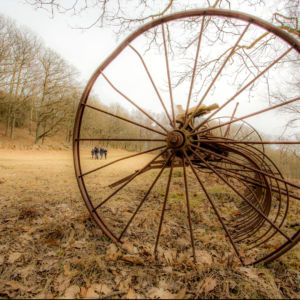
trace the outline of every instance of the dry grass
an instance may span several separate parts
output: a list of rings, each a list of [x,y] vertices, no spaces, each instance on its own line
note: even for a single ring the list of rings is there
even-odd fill
[[[205,240],[202,249],[198,251],[199,263],[196,267],[192,262],[183,226],[184,222],[179,214],[164,230],[162,240],[169,247],[160,248],[158,261],[153,261],[149,246],[142,233],[146,230],[151,231],[157,217],[148,218],[148,226],[144,225],[145,215],[151,207],[151,200],[137,221],[139,230],[133,239],[131,235],[125,244],[127,251],[119,249],[105,237],[89,216],[80,195],[74,175],[71,151],[21,151],[0,149],[0,219],[1,225],[0,242],[0,297],[23,298],[145,298],[300,298],[300,262],[299,245],[268,266],[242,267],[237,263],[229,249],[225,256],[218,256],[216,246],[222,243],[223,238],[219,228],[212,226],[196,233]],[[142,158],[129,165],[121,164],[103,176],[102,185],[106,185],[125,173],[128,168],[136,169],[138,165],[144,163]],[[181,209],[182,195],[176,184],[176,177],[170,203],[170,209]],[[125,153],[118,151],[109,151],[109,161]],[[128,189],[132,194],[123,195],[124,199],[139,192],[139,186]],[[95,162],[90,160],[87,151],[85,168],[89,169]],[[161,188],[159,184],[154,193],[154,198],[160,199]],[[200,222],[208,223],[207,214],[202,213]],[[99,183],[92,176],[89,181],[92,187]],[[220,188],[217,184],[214,188],[217,194]],[[177,237],[172,243],[168,236]],[[115,208],[114,214],[118,217],[118,212]],[[151,172],[144,176],[154,176]],[[119,206],[126,205],[120,201]],[[151,159],[149,155],[145,160]],[[220,249],[225,252],[227,248]],[[291,217],[297,219],[297,215]]]

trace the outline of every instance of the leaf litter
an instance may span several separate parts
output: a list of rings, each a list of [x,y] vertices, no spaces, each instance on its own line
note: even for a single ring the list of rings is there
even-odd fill
[[[146,209],[140,214],[136,222],[138,228],[133,239],[131,234],[119,248],[104,235],[88,214],[79,194],[76,184],[70,174],[70,179],[53,182],[46,194],[42,185],[35,188],[35,194],[24,194],[24,186],[14,186],[15,195],[0,202],[0,298],[89,298],[164,299],[207,298],[300,298],[299,246],[267,266],[261,264],[255,267],[241,267],[230,247],[225,246],[226,240],[221,230],[213,225],[206,225],[195,231],[203,246],[196,251],[197,262],[195,266],[190,246],[190,240],[180,214],[171,218],[169,223],[164,222],[161,237],[162,245],[158,247],[157,260],[153,255],[153,241],[144,239],[145,230],[151,232],[155,219],[144,222],[150,212]],[[51,180],[60,174],[60,169],[54,167],[50,171],[38,175],[51,184]],[[202,204],[199,204],[199,214],[193,216],[195,222],[209,224],[209,212],[201,214]],[[11,171],[8,169],[1,175],[4,180],[2,186],[4,193],[12,189],[5,173]],[[16,180],[21,180],[25,176],[24,169],[16,174]],[[111,208],[115,218],[122,210],[116,207]],[[175,202],[171,202],[168,209],[179,207]],[[61,191],[69,195],[61,198]],[[152,231],[155,238],[156,231]]]

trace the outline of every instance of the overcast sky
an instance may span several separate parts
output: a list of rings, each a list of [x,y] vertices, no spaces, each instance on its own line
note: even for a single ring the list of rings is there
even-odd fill
[[[20,25],[25,25],[43,39],[45,44],[57,52],[70,63],[76,67],[81,73],[83,78],[87,80],[95,69],[114,48],[117,44],[116,40],[110,31],[105,29],[93,28],[89,30],[71,29],[72,20],[63,14],[57,15],[53,18],[50,18],[49,14],[41,9],[36,10],[28,4],[24,4],[24,0],[0,0],[0,13],[10,17],[16,21]]]
[[[99,28],[95,27],[88,30],[75,29],[70,27],[75,25],[73,19],[64,14],[56,14],[54,18],[51,18],[48,13],[40,9],[36,10],[28,4],[24,4],[24,0],[0,0],[0,13],[10,17],[16,21],[20,25],[25,25],[41,37],[45,44],[60,54],[65,59],[79,70],[81,74],[80,82],[84,84],[89,78],[95,70],[116,47],[122,41],[117,41],[112,31],[108,29]],[[256,124],[260,127],[265,129],[267,133],[279,132],[283,125],[280,122],[270,115],[270,120],[267,128],[265,125],[265,120],[263,117],[257,118]],[[261,7],[255,8],[244,8],[247,12],[259,16],[264,15],[266,19],[272,14],[271,9]],[[137,95],[142,95],[144,91],[136,89]],[[245,103],[243,116],[247,111],[248,107]],[[126,85],[130,84],[123,75]],[[158,67],[153,64],[153,72]],[[240,104],[240,113],[242,108]]]

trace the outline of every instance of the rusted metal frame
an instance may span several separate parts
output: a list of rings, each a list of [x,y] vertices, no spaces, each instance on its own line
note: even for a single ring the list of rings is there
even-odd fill
[[[199,142],[204,142],[211,143],[209,142],[216,143],[235,144],[243,144],[247,145],[258,144],[263,144],[270,145],[275,144],[273,145],[279,144],[277,145],[282,144],[293,145],[300,144],[300,141],[250,141],[232,140],[231,139],[225,140],[225,139],[223,140],[218,137],[219,138],[211,139],[202,139],[202,138],[192,141]]]
[[[235,233],[235,238],[237,238],[236,234]],[[276,219],[275,222],[277,220],[277,216],[276,215]],[[253,214],[254,213],[250,214],[253,215]],[[237,221],[238,221],[238,220],[237,219]],[[259,224],[258,223],[258,225],[259,225]],[[261,226],[260,225],[260,227],[261,227]],[[259,227],[258,228],[259,230]],[[267,230],[267,232],[268,232],[268,231]],[[237,242],[238,242],[238,241],[237,240]]]
[[[224,172],[231,173],[235,174],[237,179],[241,180],[248,183],[265,189],[267,187],[259,181],[258,181],[253,178],[250,179],[249,176],[240,173],[234,172],[236,171],[231,169],[227,169],[214,165],[213,165],[214,167],[219,169],[223,171]],[[278,188],[279,189],[274,188],[274,187],[272,184],[271,187],[272,192],[281,194],[286,195],[287,195],[287,193],[286,193]],[[300,200],[300,197],[294,196],[290,194],[290,191],[288,194],[291,197],[296,197],[294,198]]]
[[[282,201],[281,200],[281,194],[283,194],[287,196],[286,201],[286,207],[283,214],[282,218],[279,224],[278,225],[279,229],[281,227],[287,215],[289,204],[289,197],[291,197],[291,195],[289,191],[288,190],[286,182],[285,184],[284,182],[286,193],[279,186],[279,184],[277,180],[275,180],[277,187],[277,193],[279,193],[279,203],[276,216],[275,217],[274,222],[276,222],[280,214]],[[278,231],[274,231],[270,236],[266,236],[270,231],[273,227],[271,225],[268,230],[261,236],[256,239],[256,240],[252,241],[252,243],[259,241],[262,237],[266,237],[263,241],[255,245],[251,248],[249,250],[253,249],[253,248],[257,247],[271,239],[277,232]],[[257,151],[262,155],[263,155],[264,159],[261,160],[266,164],[265,159],[266,158],[272,165],[277,171],[279,176],[283,177],[283,176],[280,171],[274,163],[265,153],[258,149],[253,147],[254,146],[250,146],[250,147],[254,152]],[[274,173],[268,165],[269,170],[274,174]],[[271,189],[273,192],[273,186],[271,183]],[[259,155],[257,153],[257,157],[261,159]],[[249,151],[249,147],[247,150]]]
[[[152,142],[166,142],[166,139],[145,139],[139,138],[141,139],[131,138],[97,138],[79,138],[78,141],[133,141],[137,142],[139,141],[143,142],[147,141]]]
[[[210,196],[203,183],[197,173],[193,165],[185,151],[184,150],[184,155],[195,176],[197,179],[201,187],[212,207],[218,219],[221,224],[231,243],[233,247],[235,252],[242,264],[243,266],[244,264],[244,263],[243,259],[240,254],[235,244],[227,227],[223,221],[221,215],[220,215],[216,206],[214,202]]]
[[[271,263],[270,262],[279,257],[297,244],[300,240],[300,230],[294,234],[294,235],[291,242],[288,241],[279,247],[279,248],[265,256],[261,258],[250,264],[246,264],[249,265],[254,265],[264,261],[265,264]]]
[[[226,122],[219,125],[214,126],[208,129],[205,129],[201,131],[190,134],[190,136],[193,136],[198,134],[202,134],[210,130],[212,130],[219,127],[234,123],[238,121],[244,120],[244,119],[252,117],[265,112],[275,109],[284,105],[286,105],[296,101],[300,100],[300,97],[298,97],[287,101],[283,103],[278,104],[250,114],[246,115],[242,117],[237,118],[231,121]]]
[[[113,164],[123,160],[131,158],[137,156],[145,154],[151,152],[159,150],[164,148],[167,146],[161,146],[159,147],[158,147],[148,150],[135,154],[130,155],[116,160],[108,163],[102,166],[96,168],[90,171],[83,173],[81,173],[78,177],[80,178],[94,172],[106,167]]]
[[[194,63],[193,71],[191,80],[189,92],[186,108],[184,119],[184,124],[186,121],[187,115],[189,108],[192,92],[193,88],[197,65],[199,53],[201,42],[204,25],[205,16],[202,17],[201,27],[198,39],[197,47],[196,52]]]
[[[234,235],[236,239],[237,232],[245,232],[245,227],[248,228],[253,231],[260,224],[257,224],[254,228],[253,226],[256,222],[256,220],[260,221],[261,217],[257,218],[257,214],[255,211],[251,210],[253,211],[248,211],[248,213],[241,213],[238,219],[237,217],[235,221],[239,223],[239,225],[233,226],[235,230]],[[249,186],[243,182],[242,182],[250,192],[249,196],[252,193],[256,201],[256,202],[262,211],[266,212],[266,207],[262,207],[260,202],[257,198],[257,197]],[[230,177],[236,178],[234,176],[230,175]],[[219,173],[224,174],[224,171],[222,173],[222,171]],[[228,174],[227,171],[225,174]]]
[[[171,105],[172,114],[173,122],[173,128],[177,127],[176,126],[175,115],[174,103],[173,98],[171,81],[170,74],[168,57],[166,41],[165,37],[164,24],[161,24],[163,40],[164,50],[166,66],[168,81],[169,92]]]
[[[248,214],[239,214],[239,218],[237,219],[236,217],[235,222],[237,222],[237,223],[234,227],[234,231],[233,233],[236,239],[236,235],[238,231],[243,232],[245,232],[245,228],[241,228],[243,227],[247,227],[246,228],[250,227],[254,227],[250,224],[255,223],[254,217],[255,219],[257,215],[258,214],[254,212],[256,211],[251,210],[249,215],[249,211]],[[259,207],[263,210],[265,210],[266,209],[262,208],[261,204],[257,198],[257,197],[249,186],[243,182],[241,183],[246,187],[248,191],[250,191],[249,195],[247,196],[248,198],[251,193],[254,197],[255,201]],[[221,171],[222,174],[224,174],[224,170],[223,172]],[[225,173],[225,175],[228,175],[228,173]],[[230,177],[234,177],[230,175]],[[250,228],[250,230],[254,230],[252,229]],[[246,222],[247,220],[247,224]]]
[[[269,219],[264,213],[259,210],[247,199],[233,186],[219,173],[203,159],[193,150],[191,148],[191,151],[203,161],[207,166],[209,168],[223,181],[237,194],[245,201],[256,211],[271,225],[279,232],[288,240],[291,241],[291,239],[274,224]]]
[[[124,121],[132,124],[143,128],[159,134],[164,136],[168,135],[167,134],[154,129],[143,125],[131,120],[127,119],[123,117],[118,116],[112,113],[110,113],[99,108],[86,104],[81,104],[92,109],[103,113],[114,117]]]
[[[141,55],[132,45],[128,44],[129,47],[137,54],[141,61],[147,74],[156,93],[163,108],[166,114],[166,115],[170,122],[170,125],[173,126],[171,118],[165,106],[164,101],[163,101],[159,92],[154,82],[150,73],[142,56]]]
[[[237,135],[238,135],[244,124],[242,122],[235,134],[233,138],[231,139],[235,139]]]
[[[254,150],[252,151],[257,151],[269,160],[273,165],[280,175],[282,177],[281,173],[280,172],[274,163],[260,150],[251,146],[250,145],[247,149],[247,151],[251,151],[249,149],[249,147]],[[287,203],[286,207],[285,214],[280,224],[279,223],[279,227],[281,226],[283,222],[285,217],[286,217],[288,206],[288,197],[287,199]],[[260,161],[261,157],[254,152],[253,152]],[[265,165],[265,162],[262,158],[262,161]],[[277,213],[276,219],[275,222],[277,219],[278,215]],[[279,206],[281,206],[281,201],[280,204]],[[271,174],[267,175],[270,176],[270,175]],[[242,146],[237,146],[240,147]],[[277,181],[276,182],[278,185]],[[279,214],[279,209],[278,212]]]
[[[112,88],[125,99],[135,107],[146,116],[151,120],[154,122],[165,131],[168,132],[168,130],[159,122],[153,118],[139,106],[133,101],[118,89],[113,85],[111,81],[107,78],[103,72],[101,74],[103,77]]]
[[[104,204],[110,199],[127,185],[139,175],[143,172],[144,169],[147,169],[150,164],[160,156],[164,154],[167,150],[168,149],[166,149],[162,151],[162,152],[155,156],[155,158],[154,158],[141,169],[137,172],[127,181],[121,186],[112,193],[99,204],[94,208],[94,211],[101,207]]]
[[[185,193],[187,212],[187,217],[189,226],[190,236],[192,248],[193,258],[195,264],[196,262],[195,244],[194,241],[193,232],[191,219],[190,204],[188,187],[186,170],[185,159],[187,156],[186,152],[187,151],[183,150],[184,155],[182,158],[184,181]],[[189,160],[188,163],[190,163]]]
[[[239,140],[243,141],[250,136],[256,131],[254,130],[252,130],[252,131],[242,138]]]
[[[235,115],[237,108],[239,104],[239,102],[237,102],[235,107],[231,116],[230,121],[232,121]],[[225,139],[227,136],[228,136],[230,128],[230,124],[229,123],[224,134]]]
[[[110,231],[97,212],[93,210],[93,205],[89,196],[85,183],[84,178],[81,176],[82,172],[80,160],[80,142],[77,140],[80,136],[80,132],[83,114],[85,107],[84,105],[79,105],[76,116],[74,124],[73,145],[73,153],[74,165],[75,173],[80,192],[86,206],[92,217],[104,233],[113,241],[118,245],[120,245],[117,240],[117,237]]]
[[[252,23],[248,23],[245,28],[241,35],[240,35],[238,39],[232,48],[230,52],[226,58],[225,59],[221,67],[214,78],[204,94],[196,107],[196,108],[188,119],[183,127],[185,129],[189,123],[194,117],[199,108],[205,99],[207,95],[211,89],[217,79],[221,73],[227,63],[229,59],[232,55],[236,49],[236,48],[246,32],[251,24]],[[193,132],[195,130],[194,128]]]
[[[274,173],[271,169],[271,167],[267,164],[266,163],[265,159],[267,159],[271,164],[277,172],[280,177],[283,178],[283,176],[278,168],[272,160],[262,151],[261,150],[250,145],[250,146],[247,147],[247,151],[250,151],[251,148],[254,154],[255,153],[256,156],[259,160],[260,158],[262,162],[267,165],[270,171],[271,171],[273,175]],[[286,183],[284,183],[285,189],[287,193],[286,194],[287,197],[286,202],[286,207],[284,215],[280,224],[279,225],[280,228],[283,223],[285,218],[286,218],[289,206],[289,197],[290,195]],[[283,192],[279,186],[278,181],[279,180],[275,179],[276,184],[279,191],[280,199],[281,199],[281,196],[280,191]],[[279,202],[279,211],[281,207],[281,200]],[[259,156],[261,155],[264,157],[263,159]],[[242,148],[241,146],[237,146],[238,148]],[[271,183],[271,185],[271,190],[273,187]],[[259,154],[256,154],[256,152],[259,152]],[[278,216],[278,214],[276,217],[276,221]]]
[[[249,183],[249,180],[246,184],[246,181],[242,179],[245,179],[243,178],[239,178],[241,177],[231,175],[230,173],[234,173],[232,174],[236,175],[236,173],[228,171],[224,168],[221,168],[213,164],[211,164],[214,168],[218,169],[223,175],[226,175],[230,177],[238,180],[242,180],[242,184],[253,193],[253,192],[250,187],[249,187],[247,183]],[[261,205],[261,204],[258,200],[257,202],[260,207]],[[250,182],[251,184],[253,183],[251,182]],[[255,197],[257,197],[256,194]],[[247,177],[246,175],[245,177]],[[262,207],[261,208],[262,210]]]
[[[260,77],[286,55],[294,48],[291,47],[280,56],[267,67],[260,73],[254,78],[250,81],[242,88],[237,92],[228,100],[216,110],[213,112],[204,120],[192,130],[192,134],[193,133],[206,123],[215,115],[231,102],[240,94],[251,85]],[[227,123],[230,124],[232,123]]]
[[[166,189],[163,205],[161,214],[159,226],[156,240],[154,250],[154,254],[156,258],[157,256],[157,249],[161,232],[161,230],[163,222],[166,206],[168,200],[169,190],[171,182],[173,171],[173,158],[171,162],[171,166],[170,170],[167,184]]]
[[[160,177],[165,168],[170,161],[173,154],[171,154],[167,160],[165,162],[163,166],[152,183],[148,190],[141,201],[133,214],[129,220],[125,227],[122,231],[118,238],[118,240],[119,242],[126,231],[136,215],[147,198],[151,191],[154,186]]]
[[[143,173],[144,173],[154,169],[158,169],[162,168],[163,164],[164,164],[165,160],[161,161],[157,161],[153,162],[153,166],[150,165],[147,169],[143,170],[142,174]],[[140,170],[136,170],[135,172],[127,176],[122,179],[115,182],[109,185],[109,187],[114,187],[130,179],[135,173],[139,171]],[[183,165],[179,164],[173,164],[173,167],[180,167]],[[166,166],[167,169],[170,166]],[[159,164],[156,164],[157,163]]]

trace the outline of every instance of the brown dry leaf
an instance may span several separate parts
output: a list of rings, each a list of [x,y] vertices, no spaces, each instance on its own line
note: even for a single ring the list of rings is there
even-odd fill
[[[121,259],[125,261],[130,262],[134,264],[140,265],[144,265],[144,260],[141,258],[137,256],[131,255],[123,255]]]
[[[75,241],[72,246],[74,248],[79,249],[87,247],[86,246],[86,242],[84,241]]]
[[[84,287],[80,287],[80,296],[81,298],[85,298],[87,293],[87,289]]]
[[[217,285],[215,279],[211,278],[213,277],[209,277],[207,278],[206,278],[203,285],[202,290],[204,289],[205,294],[207,294],[213,290],[216,286]]]
[[[183,289],[178,292],[175,296],[175,299],[185,299],[186,289],[186,287],[183,288]]]
[[[260,281],[260,279],[258,275],[256,273],[254,269],[245,267],[240,267],[239,270],[248,277],[252,280],[259,281]]]
[[[22,255],[21,253],[15,252],[16,253],[12,253],[9,255],[8,262],[9,264],[13,264],[14,263],[20,259]]]
[[[99,297],[98,293],[96,293],[95,285],[94,287],[93,285],[89,288],[88,289],[86,293],[85,298],[92,299],[98,299]]]
[[[161,288],[159,288],[154,287],[150,289],[148,293],[148,297],[152,299],[154,298],[165,299],[175,299],[176,294],[173,294],[168,291],[169,290],[165,290]]]
[[[207,264],[205,265],[211,266],[212,262],[212,256],[206,251],[201,251],[197,250],[196,253],[196,259],[197,263],[202,265],[203,264]]]
[[[66,290],[70,283],[70,279],[67,277],[62,273],[56,278],[55,277],[54,284],[54,290],[58,292],[58,293],[62,293]]]
[[[64,298],[68,299],[72,299],[76,298],[79,293],[80,295],[80,290],[79,286],[75,285],[71,285],[73,286],[68,287],[65,292],[64,294]]]
[[[170,249],[165,251],[164,252],[164,256],[168,264],[172,264],[170,265],[174,264],[175,260],[176,260],[177,252],[178,251]]]
[[[124,297],[126,299],[138,299],[140,298],[138,294],[135,293],[134,289],[130,288],[127,293]]]
[[[130,286],[132,278],[130,275],[126,280],[120,281],[118,288],[120,291],[127,292]]]
[[[96,291],[100,293],[101,293],[105,295],[106,295],[112,292],[112,289],[108,286],[105,284],[101,284],[98,286],[100,286],[99,290]]]
[[[106,253],[106,255],[105,260],[108,261],[115,261],[122,256],[122,254],[114,243],[111,243],[108,247]]]
[[[138,252],[137,248],[130,242],[129,241],[125,241],[122,245],[122,248],[128,252],[128,253],[133,254],[137,254]]]
[[[4,264],[4,257],[2,254],[0,257],[0,266]]]

